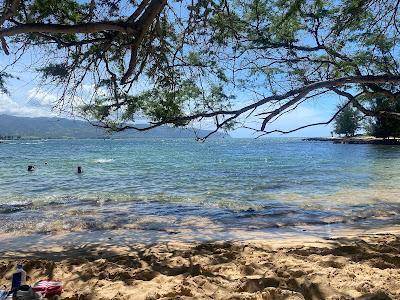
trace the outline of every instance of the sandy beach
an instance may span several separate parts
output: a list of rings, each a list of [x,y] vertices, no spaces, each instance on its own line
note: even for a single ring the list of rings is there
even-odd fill
[[[49,278],[63,280],[65,289],[61,299],[240,299],[372,299],[400,299],[400,235],[383,233],[340,238],[322,239],[313,238],[232,242],[194,243],[164,242],[149,245],[139,244],[120,245],[88,243],[75,247],[52,246],[40,249],[26,249],[22,251],[2,251],[0,262],[0,285],[8,285],[16,262],[23,261],[32,284],[36,279]]]

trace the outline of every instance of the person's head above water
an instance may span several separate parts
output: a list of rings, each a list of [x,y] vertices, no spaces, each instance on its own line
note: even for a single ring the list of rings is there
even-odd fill
[[[28,165],[27,171],[28,170],[29,171],[33,171],[34,170],[34,166],[32,165]]]
[[[77,172],[78,174],[82,173],[82,167],[80,166],[77,167]]]

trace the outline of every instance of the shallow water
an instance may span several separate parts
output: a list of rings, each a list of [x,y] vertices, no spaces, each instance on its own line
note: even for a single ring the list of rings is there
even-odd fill
[[[226,232],[256,233],[315,232],[328,234],[336,228],[363,228],[368,229],[400,224],[400,148],[395,146],[363,145],[337,145],[328,143],[308,142],[289,138],[257,140],[249,139],[233,139],[209,140],[202,144],[190,139],[94,140],[60,140],[8,142],[0,145],[0,233],[42,233],[72,231],[124,230],[136,234],[163,233],[170,235],[196,231],[199,236],[206,229],[209,237]],[[35,164],[35,172],[27,172],[27,164]],[[83,166],[83,174],[76,174],[77,165]]]

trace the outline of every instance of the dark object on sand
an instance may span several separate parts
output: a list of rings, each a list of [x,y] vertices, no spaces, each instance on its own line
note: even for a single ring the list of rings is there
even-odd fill
[[[77,173],[80,174],[82,173],[82,168],[83,167],[79,166],[77,168]]]
[[[12,299],[21,300],[32,300],[41,299],[41,295],[35,292],[30,286],[26,285],[21,285],[19,288],[13,291]]]
[[[25,285],[26,281],[26,273],[23,269],[23,268],[22,264],[18,263],[17,266],[16,270],[12,275],[12,280],[11,289],[14,290],[18,289],[21,285]]]
[[[28,165],[28,166],[27,170],[30,171],[34,171],[34,166],[32,165]]]

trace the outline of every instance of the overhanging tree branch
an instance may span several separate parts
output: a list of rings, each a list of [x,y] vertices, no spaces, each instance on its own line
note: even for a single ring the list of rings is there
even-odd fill
[[[18,25],[2,29],[0,29],[0,37],[5,37],[17,35],[21,34],[38,33],[49,33],[72,34],[84,34],[101,32],[108,31],[127,33],[133,34],[137,32],[137,25],[124,22],[120,22],[100,21],[101,22],[86,23],[69,25],[61,24],[32,23],[24,24],[18,24]]]
[[[2,26],[5,21],[11,18],[16,14],[18,7],[20,3],[20,0],[6,0],[4,4],[3,13],[0,18],[0,26]]]
[[[302,103],[334,88],[342,90],[363,91],[365,96],[390,98],[390,105],[394,106],[399,101],[400,83],[395,74],[400,75],[397,53],[399,36],[395,23],[399,0],[368,0],[371,5],[358,7],[353,1],[297,1],[295,6],[288,7],[279,0],[264,1],[252,0],[241,1],[225,0],[216,1],[186,0],[166,4],[168,0],[110,1],[96,0],[43,1],[0,0],[3,9],[0,14],[0,40],[5,53],[15,54],[22,45],[28,52],[37,47],[46,50],[35,66],[43,76],[45,82],[58,87],[62,93],[62,101],[74,101],[79,86],[90,84],[102,93],[94,92],[83,105],[82,112],[116,130],[131,128],[143,131],[165,124],[184,126],[193,120],[213,119],[217,129],[232,128],[236,118],[249,122],[248,116],[261,117],[260,128],[265,133],[267,124],[295,109]],[[154,121],[145,128],[135,128],[134,122],[138,117]],[[250,105],[242,105],[231,96],[236,94],[249,96]],[[371,109],[364,107],[364,112],[372,114]]]
[[[146,9],[140,17],[137,22],[138,27],[141,28],[139,32],[135,34],[135,43],[131,47],[131,55],[129,63],[128,68],[122,78],[121,81],[122,84],[126,83],[127,81],[133,73],[136,66],[137,61],[138,49],[144,39],[145,35],[148,31],[150,26],[163,9],[167,2],[167,0],[152,0]],[[140,6],[139,9],[143,9]]]
[[[322,125],[327,125],[334,121],[335,119],[339,114],[342,111],[351,103],[352,103],[352,100],[350,100],[344,104],[342,108],[337,111],[330,119],[324,122],[318,122],[305,125],[298,127],[297,128],[285,131],[286,130],[281,130],[277,129],[269,131],[260,131],[256,130],[257,132],[261,132],[263,133],[257,137],[259,137],[267,135],[272,133],[276,133],[287,134],[295,132],[306,128]]]
[[[201,118],[211,118],[217,116],[229,116],[228,120],[230,121],[249,111],[253,110],[273,101],[279,101],[294,97],[294,98],[273,111],[271,113],[266,119],[265,125],[275,116],[294,105],[302,99],[309,93],[316,90],[324,88],[332,89],[335,87],[353,84],[378,83],[400,83],[400,76],[388,75],[378,75],[376,76],[368,75],[366,76],[355,76],[317,82],[289,91],[283,94],[270,96],[236,110],[221,110],[209,112],[205,112],[184,116],[179,116],[175,118],[166,119],[156,122],[151,122],[150,126],[139,128],[137,126],[126,124],[118,128],[113,128],[118,131],[121,131],[127,129],[134,129],[140,131],[144,131],[168,124],[172,124],[172,125],[183,122],[187,122],[200,119]],[[107,124],[102,123],[97,125],[104,128],[112,128],[112,127]],[[263,126],[260,131],[265,131],[265,126]],[[228,122],[223,122],[220,124],[224,125]],[[123,105],[123,103],[119,103],[118,105]]]
[[[376,111],[365,108],[357,99],[358,98],[349,93],[336,88],[331,88],[332,92],[333,91],[339,95],[343,96],[350,100],[355,108],[356,108],[364,114],[364,115],[372,117],[378,116],[382,116],[386,117],[400,120],[400,113],[387,111],[379,110]]]

